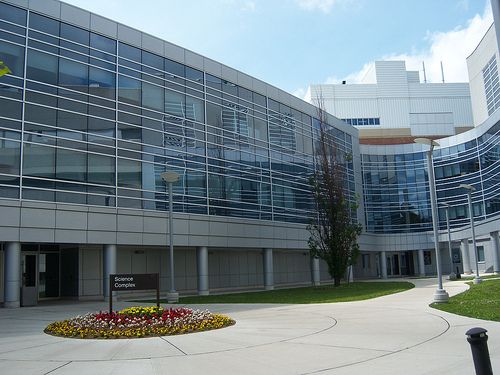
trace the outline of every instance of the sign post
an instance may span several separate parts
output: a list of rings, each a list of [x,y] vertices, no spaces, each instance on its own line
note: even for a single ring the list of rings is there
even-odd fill
[[[159,273],[154,273],[152,274],[110,274],[109,281],[110,279],[109,291],[110,289],[109,298],[109,312],[111,313],[113,310],[112,301],[113,291],[120,291],[143,290],[151,290],[156,289],[157,308],[161,307],[160,306],[159,279]]]

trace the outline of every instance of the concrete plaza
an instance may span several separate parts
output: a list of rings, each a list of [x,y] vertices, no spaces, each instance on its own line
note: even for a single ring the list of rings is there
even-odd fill
[[[185,374],[371,374],[474,374],[470,348],[464,333],[470,328],[479,326],[488,329],[488,342],[493,369],[500,369],[500,323],[467,318],[446,313],[428,307],[436,286],[436,279],[411,280],[417,285],[414,289],[401,293],[366,301],[330,304],[298,305],[214,305],[192,306],[226,314],[235,319],[237,325],[219,330],[185,335],[156,338],[108,340],[86,340],[58,338],[43,334],[44,327],[52,321],[65,319],[79,314],[108,309],[105,302],[58,303],[18,309],[0,309],[0,371],[1,375],[20,374],[94,374],[166,374],[170,375]],[[445,289],[452,295],[467,289],[462,281],[445,282]],[[118,302],[116,308],[138,304]]]

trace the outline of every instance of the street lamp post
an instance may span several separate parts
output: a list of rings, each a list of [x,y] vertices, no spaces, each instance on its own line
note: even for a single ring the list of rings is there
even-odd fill
[[[429,180],[429,185],[431,206],[433,227],[433,233],[435,248],[438,283],[438,287],[434,294],[434,302],[439,303],[446,303],[449,299],[448,293],[444,290],[442,282],[442,276],[439,245],[438,230],[438,223],[437,202],[436,191],[432,153],[435,146],[439,146],[439,143],[433,140],[425,138],[416,138],[414,143],[429,145],[430,149],[427,153],[427,160]]]
[[[447,226],[448,242],[448,246],[450,262],[450,273],[449,278],[450,280],[454,280],[456,279],[458,275],[456,275],[453,269],[453,268],[452,245],[450,227],[449,216],[449,210],[450,204],[446,203],[441,204],[445,207],[446,219]]]
[[[170,290],[167,294],[167,299],[168,303],[174,303],[178,302],[179,296],[175,289],[174,264],[173,234],[173,192],[172,185],[179,180],[179,176],[176,172],[168,171],[160,174],[160,176],[165,183],[168,184],[169,196],[169,243],[170,241],[169,249],[170,271]]]
[[[475,235],[474,220],[472,206],[472,201],[471,196],[472,192],[476,190],[472,185],[468,184],[460,184],[458,188],[463,188],[467,190],[468,200],[468,204],[470,220],[472,239],[474,252],[475,256],[476,274],[474,281],[473,279],[474,284],[478,284],[482,282],[482,280],[479,275],[478,255],[476,242]]]

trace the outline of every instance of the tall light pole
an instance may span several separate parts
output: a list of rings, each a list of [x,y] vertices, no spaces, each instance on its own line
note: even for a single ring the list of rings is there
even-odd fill
[[[175,289],[174,264],[173,234],[173,192],[172,185],[179,180],[179,176],[176,172],[168,171],[160,174],[160,176],[165,183],[168,184],[169,196],[169,239],[170,245],[169,249],[170,269],[170,290],[167,294],[167,299],[168,303],[174,303],[178,302],[179,296]]]
[[[475,237],[474,218],[472,207],[472,201],[471,196],[472,192],[476,190],[472,185],[468,184],[460,184],[458,188],[463,188],[467,190],[470,221],[472,238],[473,245],[475,257],[476,273],[474,280],[473,279],[474,284],[478,284],[482,282],[482,280],[479,275],[478,256],[476,241]]]
[[[449,299],[448,293],[444,290],[442,282],[442,276],[439,245],[438,230],[438,221],[437,202],[436,191],[432,153],[435,146],[439,146],[439,143],[433,140],[425,138],[416,138],[414,141],[419,144],[429,145],[430,149],[427,153],[427,159],[429,182],[430,197],[431,205],[433,229],[433,234],[435,247],[436,263],[438,282],[438,287],[434,294],[434,302],[439,303],[447,303]]]
[[[452,245],[450,229],[449,214],[449,210],[450,204],[446,203],[441,204],[445,207],[446,219],[447,226],[448,242],[448,246],[450,262],[450,273],[449,278],[450,280],[454,280],[456,279],[458,275],[456,275],[453,269]]]

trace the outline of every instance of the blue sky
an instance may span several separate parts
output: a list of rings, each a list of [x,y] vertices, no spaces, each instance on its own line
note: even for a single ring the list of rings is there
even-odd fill
[[[422,60],[426,63],[427,78],[435,83],[441,80],[439,62],[443,61],[446,82],[468,81],[465,61],[492,22],[489,0],[195,0],[65,0],[67,2],[157,36],[228,65],[299,96],[303,96],[310,83],[337,83],[346,78],[350,82],[359,82],[372,61],[383,59],[406,59],[408,69],[420,70]]]

